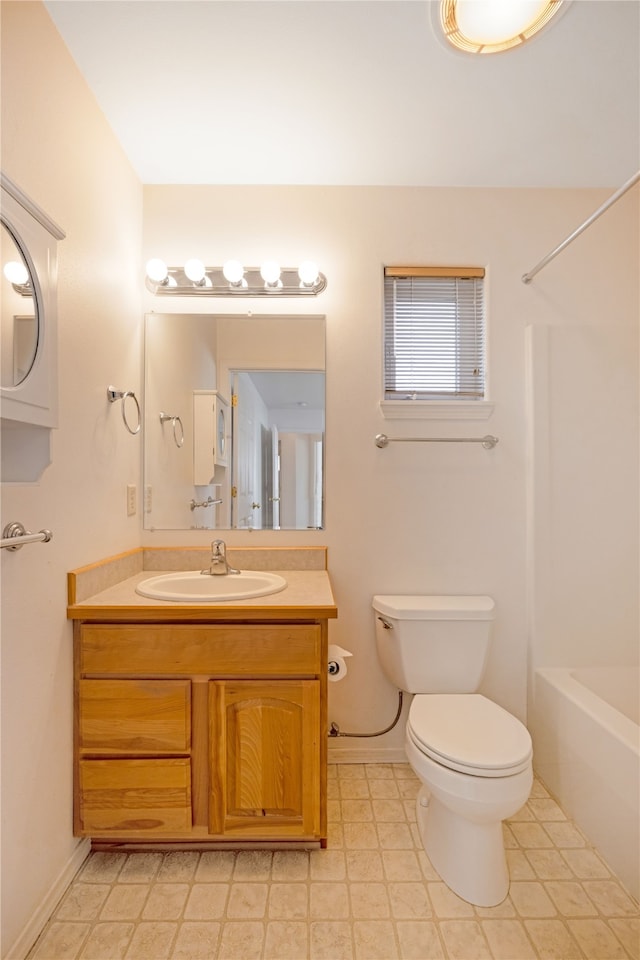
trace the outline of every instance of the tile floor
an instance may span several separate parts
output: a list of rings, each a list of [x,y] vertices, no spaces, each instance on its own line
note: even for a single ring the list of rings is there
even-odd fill
[[[342,764],[329,767],[329,848],[311,851],[92,853],[64,895],[28,960],[144,960],[391,960],[395,958],[473,960],[527,960],[531,958],[614,960],[640,957],[640,914],[637,906],[538,780],[527,805],[504,826],[512,882],[508,898],[496,908],[476,908],[458,898],[438,878],[422,849],[415,824],[415,798],[419,785],[407,764]]]

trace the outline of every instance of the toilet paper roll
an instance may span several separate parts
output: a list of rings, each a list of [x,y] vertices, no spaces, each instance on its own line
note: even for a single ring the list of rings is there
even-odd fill
[[[328,650],[328,681],[335,682],[343,680],[347,672],[346,658],[354,656],[351,652],[335,644],[330,644]]]

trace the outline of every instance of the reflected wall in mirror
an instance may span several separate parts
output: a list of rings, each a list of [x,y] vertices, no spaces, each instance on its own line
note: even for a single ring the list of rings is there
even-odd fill
[[[144,529],[320,529],[324,525],[325,333],[324,316],[255,316],[151,313],[145,319]]]
[[[5,388],[12,388],[22,383],[28,375],[35,360],[38,344],[38,306],[35,294],[35,287],[26,254],[21,247],[17,238],[2,221],[0,233],[0,261],[2,265],[1,283],[0,344],[0,384]]]

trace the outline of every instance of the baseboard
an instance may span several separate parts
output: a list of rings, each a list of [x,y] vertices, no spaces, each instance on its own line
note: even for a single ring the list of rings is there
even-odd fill
[[[91,843],[89,839],[83,839],[75,847],[70,857],[47,893],[44,899],[36,909],[13,945],[3,956],[2,960],[23,960],[32,948],[68,887],[80,868],[90,851]]]
[[[329,738],[328,749],[328,763],[408,763],[403,747],[383,747],[365,746],[360,743],[354,742],[349,743],[337,742],[337,738]]]

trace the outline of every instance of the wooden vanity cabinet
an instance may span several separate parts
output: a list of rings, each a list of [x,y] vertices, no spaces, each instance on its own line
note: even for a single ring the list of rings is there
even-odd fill
[[[308,622],[182,623],[74,623],[75,673],[75,786],[74,821],[76,835],[121,842],[219,842],[235,845],[290,841],[326,843],[326,684],[327,621]]]

